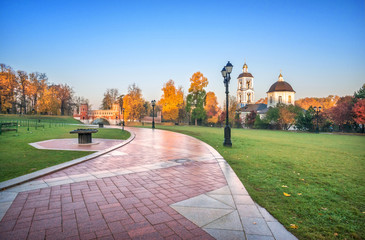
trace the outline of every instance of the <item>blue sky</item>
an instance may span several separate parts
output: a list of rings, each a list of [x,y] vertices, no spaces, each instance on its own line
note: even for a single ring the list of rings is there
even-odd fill
[[[266,96],[269,87],[276,81],[281,69],[285,80],[289,82],[297,93],[295,98],[310,97],[322,97],[330,95],[351,95],[365,83],[365,5],[363,0],[323,1],[125,1],[14,1],[0,0],[0,62],[11,66],[16,70],[46,72],[51,83],[66,83],[73,87],[75,94],[90,99],[94,109],[99,107],[106,88],[118,88],[121,93],[126,94],[129,85],[136,83],[141,89],[146,100],[159,99],[162,93],[161,88],[171,78],[187,92],[190,78],[194,72],[200,71],[210,80],[206,91],[215,91],[221,104],[224,98],[224,87],[220,71],[228,60],[234,65],[230,87],[230,92],[235,95],[237,86],[237,77],[241,72],[245,59],[250,71],[254,76],[255,100]]]

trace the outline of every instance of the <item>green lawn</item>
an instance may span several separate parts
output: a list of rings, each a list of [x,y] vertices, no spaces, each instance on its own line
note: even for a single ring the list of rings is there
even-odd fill
[[[9,132],[3,132],[0,136],[0,181],[4,181],[13,178],[35,171],[74,159],[91,154],[93,152],[71,151],[41,150],[33,147],[28,144],[29,143],[51,139],[64,138],[77,138],[77,134],[70,134],[69,131],[79,128],[86,128],[83,126],[71,126],[73,125],[57,126],[51,125],[51,128],[46,123],[45,127],[38,127],[36,131],[34,127],[31,127],[29,132],[27,131],[27,127],[19,127],[18,133],[13,131]],[[117,129],[104,129],[99,129],[98,133],[93,134],[93,138],[120,139],[128,139],[131,133]]]
[[[41,122],[43,122],[50,123],[48,122],[54,123],[58,122],[69,123],[73,123],[78,124],[81,122],[69,116],[62,116],[42,115],[26,115],[6,114],[0,114],[0,121],[7,121],[11,120],[16,121],[16,120],[20,121],[33,120],[41,120]]]
[[[232,148],[223,147],[223,128],[217,128],[185,126],[170,127],[166,126],[157,126],[157,128],[171,130],[193,136],[213,146],[229,163],[243,183],[254,200],[259,204],[264,207],[288,229],[300,239],[365,239],[365,136],[359,136],[301,133],[279,131],[232,129]],[[299,229],[291,229],[289,224],[296,224]],[[290,194],[290,198],[283,195],[284,192]]]

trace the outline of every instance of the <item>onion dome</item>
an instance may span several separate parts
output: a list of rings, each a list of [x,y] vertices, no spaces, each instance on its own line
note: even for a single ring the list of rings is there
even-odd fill
[[[243,68],[243,73],[242,73],[237,77],[240,78],[245,77],[249,77],[253,78],[253,75],[252,74],[248,72],[248,67],[246,63],[244,63]]]

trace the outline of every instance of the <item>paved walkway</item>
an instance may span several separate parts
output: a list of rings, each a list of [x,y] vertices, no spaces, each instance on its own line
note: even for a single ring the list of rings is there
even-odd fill
[[[103,155],[0,192],[0,239],[250,239],[296,239],[264,209],[253,202],[242,184],[225,160],[211,147],[200,141],[185,135],[159,130],[127,128],[135,133],[135,139],[129,144]]]

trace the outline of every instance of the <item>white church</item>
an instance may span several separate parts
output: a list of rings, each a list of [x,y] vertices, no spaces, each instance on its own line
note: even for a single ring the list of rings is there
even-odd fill
[[[248,67],[246,63],[244,63],[243,68],[243,72],[238,76],[237,97],[237,103],[241,118],[245,119],[246,115],[253,111],[260,115],[261,119],[264,116],[270,107],[275,107],[278,103],[287,104],[294,104],[295,100],[295,92],[292,87],[288,82],[285,82],[281,72],[278,78],[278,81],[271,85],[271,86],[267,92],[267,104],[259,103],[255,105],[254,92],[254,78],[252,74],[248,72]]]

